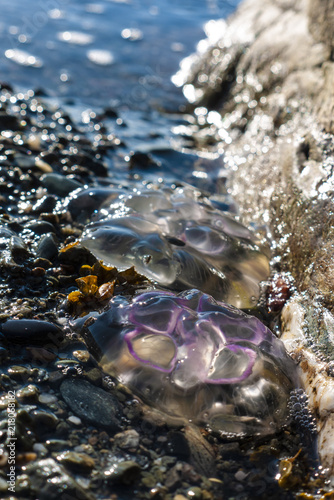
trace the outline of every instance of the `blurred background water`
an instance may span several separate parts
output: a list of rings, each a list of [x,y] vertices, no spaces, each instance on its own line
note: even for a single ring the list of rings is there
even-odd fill
[[[91,106],[116,106],[133,110],[152,108],[176,109],[183,100],[181,91],[175,88],[170,79],[177,70],[180,60],[195,50],[197,42],[204,37],[203,25],[209,20],[227,17],[236,7],[240,0],[98,0],[2,0],[0,24],[0,80],[16,85],[20,89],[42,89],[49,95],[69,101],[79,101]]]

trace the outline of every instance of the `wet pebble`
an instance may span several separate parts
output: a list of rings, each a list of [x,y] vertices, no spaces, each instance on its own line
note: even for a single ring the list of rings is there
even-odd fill
[[[45,173],[51,173],[53,170],[51,166],[45,161],[43,161],[40,157],[36,157],[35,160],[35,166],[41,171]]]
[[[34,385],[32,384],[27,385],[29,386],[24,387],[17,392],[17,398],[20,400],[26,401],[27,400],[32,402],[36,402],[38,399],[39,392],[38,388]]]
[[[2,324],[0,330],[5,338],[7,340],[14,343],[26,344],[33,343],[56,344],[63,339],[64,334],[59,327],[46,321],[30,319],[22,319],[18,320],[14,319],[13,320],[9,320]]]
[[[104,475],[107,480],[112,483],[121,483],[127,485],[131,484],[135,481],[140,477],[141,469],[137,463],[133,461],[124,461],[122,462],[113,464],[110,468],[104,471]]]
[[[115,443],[119,448],[124,449],[135,449],[138,447],[139,443],[139,439],[140,437],[137,431],[133,429],[131,429],[123,432],[119,433],[114,436]]]
[[[77,350],[73,352],[74,357],[76,357],[80,362],[84,363],[88,362],[89,358],[90,358],[90,354],[88,351],[84,350]]]
[[[26,471],[30,478],[31,482],[31,492],[40,500],[58,500],[61,498],[79,498],[82,500],[94,500],[94,496],[89,491],[85,491],[66,471],[64,467],[51,458],[47,458],[35,462],[26,466]]]
[[[81,187],[83,185],[74,179],[58,174],[53,173],[43,174],[40,180],[43,186],[46,187],[49,193],[62,197],[67,195],[74,190]]]
[[[195,486],[190,488],[187,491],[187,498],[189,499],[198,500],[202,500],[202,493],[201,488]]]
[[[58,423],[59,423],[59,419],[54,414],[44,411],[40,410],[36,410],[31,413],[34,427],[39,429],[39,431],[45,429],[55,429]]]
[[[13,115],[11,115],[6,112],[2,110],[0,110],[0,131],[7,130],[18,130],[20,129],[20,125],[17,117]]]
[[[39,402],[43,404],[51,404],[56,402],[57,401],[57,397],[55,395],[46,393],[44,393],[39,396]]]
[[[67,441],[60,439],[50,439],[46,441],[45,444],[48,450],[55,452],[60,451],[62,451],[68,447],[70,443]]]
[[[28,155],[17,153],[15,155],[15,161],[18,166],[23,170],[29,170],[34,168],[35,166],[35,157],[31,155]]]
[[[82,422],[80,418],[73,415],[71,416],[66,420],[69,422],[74,425],[78,426],[82,425]]]
[[[9,373],[10,377],[14,379],[14,380],[19,379],[27,379],[30,375],[30,371],[25,367],[24,366],[12,365],[8,370],[8,375]]]
[[[56,256],[58,252],[58,247],[54,236],[51,232],[42,236],[38,244],[36,253],[38,257],[45,259],[50,260]]]
[[[65,401],[74,413],[82,419],[96,426],[102,426],[111,430],[116,431],[120,429],[120,419],[122,415],[122,410],[119,402],[113,395],[91,384],[87,381],[80,379],[70,378],[63,381],[60,387],[61,393]]]
[[[46,233],[55,233],[55,227],[50,223],[46,221],[38,220],[33,220],[26,223],[24,227],[35,233],[37,235],[42,235]]]
[[[31,213],[34,214],[39,214],[52,212],[56,206],[57,202],[57,200],[55,196],[51,195],[47,195],[45,196],[44,196],[35,203],[32,208]]]
[[[70,469],[76,472],[88,472],[94,468],[95,464],[94,460],[88,455],[84,453],[78,453],[69,451],[65,451],[65,452],[57,456],[57,461],[66,466]]]
[[[33,451],[37,453],[37,454],[44,455],[46,454],[48,450],[47,449],[42,443],[35,443],[33,446]]]

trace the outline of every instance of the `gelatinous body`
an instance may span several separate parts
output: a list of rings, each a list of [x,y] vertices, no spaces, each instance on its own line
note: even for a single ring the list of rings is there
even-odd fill
[[[267,258],[260,252],[254,241],[253,234],[228,214],[214,209],[208,200],[198,200],[198,193],[190,188],[178,188],[150,191],[113,194],[112,199],[106,195],[107,202],[100,207],[96,217],[98,221],[87,226],[81,241],[98,258],[121,269],[134,265],[139,273],[143,274],[161,286],[175,291],[179,291],[196,287],[220,300],[224,300],[238,307],[251,307],[259,296],[259,282],[267,278],[269,271]]]
[[[212,429],[228,435],[260,435],[274,432],[284,424],[289,414],[287,403],[291,391],[297,384],[295,364],[286,353],[283,344],[257,319],[229,305],[217,302],[210,296],[193,289],[177,295],[170,292],[154,291],[143,293],[130,302],[121,296],[112,299],[110,309],[102,314],[86,330],[87,343],[98,358],[105,371],[116,376],[120,381],[128,386],[147,403],[173,417],[181,417],[202,425],[208,424]]]

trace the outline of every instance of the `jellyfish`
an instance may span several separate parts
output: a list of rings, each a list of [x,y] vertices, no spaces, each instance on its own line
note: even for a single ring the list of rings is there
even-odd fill
[[[95,321],[76,320],[85,324],[84,335],[91,351],[98,359],[104,371],[112,375],[129,388],[144,402],[172,418],[182,419],[208,428],[224,436],[260,436],[274,433],[287,423],[289,416],[288,402],[291,391],[298,386],[298,378],[295,364],[286,352],[282,342],[258,319],[230,305],[217,301],[211,296],[195,289],[176,293],[159,290],[147,291],[130,300],[120,296],[112,298],[109,310],[99,314],[95,313]],[[79,328],[76,322],[72,328]]]
[[[252,307],[258,298],[260,290],[259,283],[267,278],[269,273],[268,259],[260,250],[252,233],[229,214],[220,211],[211,206],[209,200],[200,199],[193,189],[179,188],[174,189],[166,188],[160,191],[148,190],[141,192],[125,192],[118,195],[113,192],[110,197],[104,192],[105,202],[95,213],[95,221],[86,226],[80,242],[105,264],[115,266],[122,270],[130,266],[135,266],[136,270],[154,282],[158,287],[177,292],[193,288],[198,288],[219,300],[223,300],[238,307]]]

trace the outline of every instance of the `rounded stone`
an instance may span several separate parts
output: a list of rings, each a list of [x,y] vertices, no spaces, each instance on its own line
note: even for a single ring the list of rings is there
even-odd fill
[[[14,343],[27,344],[31,343],[36,344],[53,344],[58,345],[58,342],[62,339],[64,335],[60,327],[54,324],[45,321],[30,319],[22,319],[18,320],[14,319],[7,321],[1,325],[1,331],[6,340]]]
[[[141,472],[141,468],[136,462],[132,461],[122,461],[124,462],[117,463],[113,465],[108,469],[104,471],[104,475],[107,480],[113,483],[121,483],[127,485],[131,484],[139,478]]]
[[[116,431],[120,430],[120,422],[123,413],[119,401],[111,394],[91,384],[88,381],[80,379],[70,378],[63,381],[60,387],[60,391],[65,401],[73,412],[81,419],[99,427],[100,426]]]

